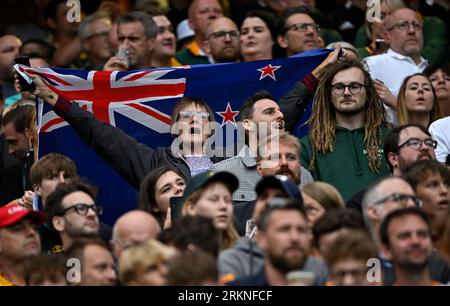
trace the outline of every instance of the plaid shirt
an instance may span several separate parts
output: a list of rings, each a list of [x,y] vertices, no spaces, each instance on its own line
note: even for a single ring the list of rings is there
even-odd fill
[[[239,187],[233,194],[233,202],[247,202],[256,200],[257,196],[255,190],[257,184],[261,178],[261,176],[256,170],[256,159],[249,156],[249,148],[246,144],[236,156],[217,163],[212,166],[210,170],[219,171],[225,171],[234,174],[239,180]],[[315,181],[309,171],[303,167],[301,167],[301,186],[302,186]]]

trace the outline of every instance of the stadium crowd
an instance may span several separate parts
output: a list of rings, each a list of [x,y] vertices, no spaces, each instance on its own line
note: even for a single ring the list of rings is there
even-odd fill
[[[450,0],[321,1],[317,0],[99,0],[81,1],[80,13],[65,0],[4,1],[0,28],[0,286],[23,285],[201,285],[262,286],[289,285],[335,286],[450,285],[450,76]],[[16,57],[28,57],[31,67],[66,67],[83,70],[125,71],[202,64],[233,63],[282,58],[321,48],[333,49],[322,63],[298,82],[277,102],[268,90],[260,90],[241,102],[238,119],[245,131],[245,140],[232,157],[212,156],[206,152],[207,124],[216,121],[208,101],[200,97],[183,96],[174,106],[170,122],[187,127],[178,133],[183,143],[180,151],[146,146],[112,125],[104,124],[85,108],[63,97],[39,75],[27,72],[36,89],[24,90],[13,68]],[[108,204],[97,201],[97,189],[88,177],[79,177],[76,163],[59,152],[39,156],[36,96],[40,98],[71,126],[81,140],[137,191],[138,202],[112,224],[102,222],[102,212],[108,210]],[[299,138],[292,133],[311,102],[313,107],[308,121],[308,134]],[[258,149],[254,156],[250,139],[256,140]]]

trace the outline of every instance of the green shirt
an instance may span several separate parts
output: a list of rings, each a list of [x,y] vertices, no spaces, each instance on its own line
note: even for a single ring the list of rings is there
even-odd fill
[[[206,64],[210,64],[210,63],[206,55],[203,54],[200,48],[194,40],[189,44],[176,53],[175,58],[181,65],[185,65]]]
[[[373,172],[369,167],[367,151],[364,145],[364,128],[360,128],[352,130],[336,126],[336,141],[334,151],[325,154],[317,153],[314,168],[311,172],[315,180],[327,182],[334,186],[341,194],[346,202],[358,192],[368,187],[375,181],[390,174],[383,152],[383,147],[378,147],[379,155],[381,159],[381,166],[377,172]],[[307,135],[300,140],[301,146],[301,162],[303,167],[309,169],[313,153],[309,135]],[[387,134],[388,129],[382,128],[382,134],[383,142]]]

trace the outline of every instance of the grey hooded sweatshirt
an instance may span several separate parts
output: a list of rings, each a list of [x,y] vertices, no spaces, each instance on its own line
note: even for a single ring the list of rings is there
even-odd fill
[[[218,268],[220,277],[230,274],[234,275],[235,279],[247,277],[259,272],[263,268],[264,260],[264,251],[258,246],[254,240],[250,240],[246,238],[240,238],[232,248],[223,251],[219,254],[218,261]],[[309,255],[302,270],[313,272],[316,276],[315,284],[320,286],[325,284],[328,271],[326,266],[323,262],[312,257]]]

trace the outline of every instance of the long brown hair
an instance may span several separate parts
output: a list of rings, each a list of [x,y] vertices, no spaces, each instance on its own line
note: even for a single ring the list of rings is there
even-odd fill
[[[363,72],[365,81],[366,95],[365,112],[366,114],[364,143],[368,153],[369,167],[373,172],[378,172],[381,166],[381,162],[378,152],[378,147],[383,144],[381,128],[387,126],[386,114],[381,101],[378,97],[372,81],[369,74],[359,61],[344,61],[331,65],[322,75],[315,95],[312,113],[308,122],[309,126],[309,133],[313,151],[313,156],[308,169],[313,169],[317,153],[328,153],[333,151],[336,139],[335,135],[336,129],[336,116],[331,94],[331,83],[334,77],[338,72],[352,68],[358,68]]]
[[[177,169],[167,166],[163,166],[149,172],[141,183],[139,191],[138,208],[148,212],[154,216],[162,227],[164,226],[165,218],[166,216],[161,211],[156,200],[156,185],[160,178],[166,173],[171,171],[182,177],[180,173]]]
[[[233,220],[233,215],[226,229],[220,233],[220,249],[223,250],[232,247],[235,242],[239,239],[239,235],[234,227]],[[206,185],[201,187],[190,195],[186,200],[183,205],[182,210],[182,215],[184,216],[188,215],[188,208],[195,206],[205,191],[211,184]]]
[[[429,120],[429,124],[436,120],[440,118],[440,114],[439,105],[435,91],[433,86],[429,78],[426,74],[422,73],[417,73],[406,77],[401,86],[398,94],[397,105],[397,110],[398,124],[401,125],[412,123],[410,117],[410,112],[406,106],[406,99],[405,94],[408,82],[412,78],[416,76],[420,76],[424,78],[429,82],[433,95],[433,106],[430,112]]]

